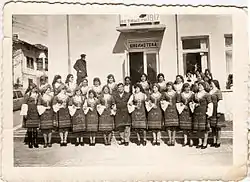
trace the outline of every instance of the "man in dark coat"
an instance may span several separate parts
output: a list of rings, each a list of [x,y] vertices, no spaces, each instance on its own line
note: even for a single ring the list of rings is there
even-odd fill
[[[121,139],[121,143],[119,144],[124,144],[125,146],[129,145],[130,135],[131,118],[129,112],[128,113],[127,103],[129,99],[131,94],[125,92],[124,89],[124,85],[121,83],[117,84],[118,90],[119,91],[114,94],[114,98],[116,106],[117,111],[116,112],[115,121],[116,129],[118,129],[120,134]]]
[[[74,68],[77,72],[77,84],[79,85],[83,80],[83,79],[87,77],[87,72],[86,63],[86,59],[85,61],[86,56],[85,54],[81,54],[81,59],[78,59],[74,65]]]

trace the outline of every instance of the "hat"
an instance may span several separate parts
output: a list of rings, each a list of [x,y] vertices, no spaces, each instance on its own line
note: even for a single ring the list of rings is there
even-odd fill
[[[84,54],[79,55],[82,57],[86,57],[86,54],[82,53]]]

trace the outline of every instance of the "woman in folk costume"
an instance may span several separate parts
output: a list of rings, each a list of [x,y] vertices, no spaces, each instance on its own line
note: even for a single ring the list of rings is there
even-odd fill
[[[54,127],[54,123],[53,123],[55,118],[54,118],[55,116],[53,111],[52,106],[53,97],[51,93],[52,93],[52,88],[48,83],[47,85],[43,87],[40,91],[41,91],[41,97],[39,97],[37,106],[38,112],[40,116],[41,121],[40,124],[40,128],[43,134],[44,140],[44,148],[48,147],[52,147],[51,138],[52,140],[52,130]]]
[[[158,83],[158,84],[160,87],[159,91],[161,92],[161,93],[166,91],[166,84],[165,77],[163,73],[159,73],[157,77]]]
[[[152,145],[160,145],[160,138],[161,134],[160,131],[162,127],[162,123],[163,119],[162,110],[160,106],[160,103],[162,95],[159,91],[160,90],[160,86],[158,84],[154,84],[152,89],[153,91],[151,95],[149,97],[146,102],[146,106],[148,113],[148,129],[152,131],[153,137]]]
[[[192,147],[193,145],[193,140],[191,139],[192,125],[193,127],[192,118],[192,111],[190,107],[190,103],[192,103],[194,98],[194,94],[191,90],[189,83],[184,83],[183,85],[182,92],[178,95],[177,102],[176,106],[179,113],[179,115],[180,129],[183,131],[184,135],[184,139],[183,146],[184,146],[188,145],[188,138],[189,136],[189,146]]]
[[[69,110],[70,114],[72,117],[72,128],[74,135],[75,133],[76,139],[75,146],[79,146],[79,143],[82,147],[84,144],[83,139],[83,135],[86,130],[86,124],[84,110],[85,97],[83,96],[82,95],[81,89],[80,87],[76,87],[74,91],[74,95],[70,98],[69,103]]]
[[[113,96],[110,93],[110,88],[106,85],[102,88],[103,92],[101,96],[99,97],[99,101],[97,106],[97,110],[99,114],[99,131],[102,132],[103,132],[104,140],[104,144],[107,145],[111,145],[112,133],[112,132],[114,128],[115,103]]]
[[[68,106],[69,102],[69,97],[66,93],[66,86],[63,84],[61,84],[58,89],[58,91],[59,93],[54,97],[53,102],[53,109],[56,114],[56,119],[59,131],[60,138],[61,140],[60,145],[63,146],[67,146],[67,142],[68,132],[70,130],[71,126],[71,119]]]
[[[141,144],[145,146],[146,144],[146,131],[147,127],[146,122],[147,122],[146,113],[145,102],[147,98],[146,94],[145,94],[141,84],[137,84],[133,87],[135,88],[135,92],[134,94],[130,96],[130,98],[128,102],[128,107],[129,113],[132,113],[132,128],[136,131],[138,142],[137,140],[137,145],[139,145]]]
[[[150,83],[149,83],[147,75],[144,73],[141,75],[141,78],[140,83],[146,95],[148,95],[150,92]]]
[[[183,76],[179,75],[178,76],[177,74],[176,79],[174,83],[174,89],[178,94],[181,93],[183,84],[184,83],[184,79]]]
[[[195,77],[194,76],[191,72],[187,72],[187,73],[184,79],[184,83],[189,83],[190,87],[191,86],[193,85],[195,81]]]
[[[178,95],[174,90],[172,81],[167,83],[167,88],[166,92],[162,93],[161,106],[164,112],[164,126],[166,129],[168,133],[169,140],[167,144],[170,146],[174,146],[175,144],[175,139],[177,127],[179,126],[179,122],[177,109],[176,107],[177,99],[177,95]]]
[[[20,115],[24,116],[25,124],[26,129],[27,127],[28,138],[28,142],[29,148],[33,148],[33,146],[36,148],[38,148],[37,136],[38,134],[37,130],[39,127],[40,123],[40,119],[39,114],[37,109],[37,105],[39,97],[39,94],[38,89],[36,85],[32,83],[31,82],[28,88],[25,93],[26,93],[24,97],[24,102],[22,105]]]
[[[115,122],[115,127],[119,132],[121,140],[120,145],[123,145],[127,146],[129,145],[131,129],[131,115],[129,114],[127,104],[131,94],[124,91],[124,87],[123,83],[119,83],[117,86],[117,92],[113,95],[114,97],[116,109]]]
[[[107,86],[108,86],[110,90],[110,94],[113,94],[117,89],[117,83],[116,85],[114,75],[110,74],[107,76]]]
[[[61,80],[61,76],[59,75],[55,75],[52,83],[52,87],[54,94],[55,97],[59,92],[58,88],[61,87],[59,86],[63,84]]]
[[[222,93],[220,90],[220,86],[218,81],[216,80],[212,80],[210,83],[211,89],[210,93],[213,105],[213,113],[211,118],[210,119],[210,124],[212,129],[213,141],[212,147],[216,147],[216,148],[220,147],[220,146],[221,140],[220,142],[221,134],[221,128],[225,126],[225,114],[224,116],[225,110],[223,102]]]
[[[88,97],[85,102],[85,107],[84,111],[86,115],[86,131],[89,132],[90,136],[90,146],[94,146],[95,145],[95,141],[96,133],[98,130],[98,114],[97,109],[98,99],[94,90],[89,90]]]
[[[86,97],[87,97],[88,92],[90,88],[89,89],[88,82],[88,81],[85,77],[82,82],[81,82],[79,86],[81,90],[83,96]]]
[[[93,79],[93,84],[92,89],[95,93],[97,98],[98,97],[100,96],[102,92],[102,88],[100,79],[97,77]]]
[[[74,78],[72,74],[68,74],[66,78],[65,85],[67,89],[67,90],[66,94],[70,97],[72,97],[74,95],[74,91],[77,85],[76,84],[75,82],[74,84]]]
[[[203,149],[207,148],[207,144],[208,134],[209,123],[208,118],[210,118],[212,116],[213,106],[211,98],[211,95],[205,91],[205,88],[206,86],[204,82],[199,82],[198,86],[199,88],[199,90],[196,94],[195,92],[194,102],[192,107],[194,108],[193,117],[193,130],[198,132],[197,133],[199,141],[198,146],[195,148],[199,148]],[[202,139],[204,139],[203,141],[202,143]]]
[[[132,94],[133,92],[132,83],[131,82],[131,78],[128,76],[127,75],[124,79],[124,91],[127,93]]]

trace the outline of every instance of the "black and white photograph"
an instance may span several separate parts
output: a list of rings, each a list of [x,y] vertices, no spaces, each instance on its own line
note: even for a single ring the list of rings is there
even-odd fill
[[[246,122],[240,113],[245,111],[241,100],[247,99],[247,91],[241,91],[246,87],[241,84],[247,80],[246,72],[238,70],[247,64],[248,37],[246,27],[246,19],[241,24],[237,21],[243,17],[229,13],[168,13],[144,11],[140,10],[132,13],[121,12],[113,13],[100,13],[48,14],[11,14],[11,37],[8,44],[12,46],[11,78],[7,80],[12,86],[13,99],[8,101],[13,103],[11,110],[13,120],[8,121],[13,127],[12,133],[13,153],[12,163],[14,168],[33,167],[88,167],[97,168],[101,166],[124,167],[152,167],[158,172],[155,177],[166,169],[172,170],[180,166],[192,173],[199,173],[199,168],[209,168],[208,176],[212,176],[214,167],[226,168],[219,175],[233,174],[229,171],[236,162],[236,150],[240,150],[236,134],[241,132],[237,124]],[[204,169],[201,174],[206,175]]]

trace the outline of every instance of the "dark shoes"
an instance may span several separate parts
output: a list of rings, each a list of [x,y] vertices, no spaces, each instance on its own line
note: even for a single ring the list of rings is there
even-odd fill
[[[202,145],[197,145],[196,148],[202,148]]]
[[[80,145],[83,146],[84,146],[84,142],[80,142]]]
[[[49,142],[48,147],[52,147],[52,144],[50,143]]]
[[[81,143],[77,142],[76,141],[75,146],[79,146],[79,144]]]
[[[29,148],[33,148],[33,146],[32,142],[28,142],[30,143],[28,144]]]
[[[142,142],[143,147],[144,145],[145,147],[147,143],[144,139]]]
[[[202,146],[201,149],[206,149],[207,148],[207,144],[206,146]]]
[[[48,148],[46,147],[48,146],[46,142],[44,145],[44,148]]]
[[[127,146],[129,145],[129,142],[124,142],[124,145]]]
[[[215,144],[215,148],[219,148],[221,144]]]

